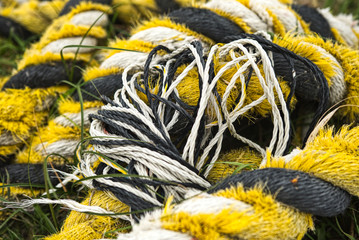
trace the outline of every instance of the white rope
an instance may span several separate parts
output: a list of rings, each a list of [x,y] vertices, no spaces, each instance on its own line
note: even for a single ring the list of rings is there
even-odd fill
[[[54,121],[57,124],[68,127],[80,127],[82,123],[82,119],[85,127],[89,127],[90,126],[89,115],[92,114],[96,113],[100,108],[89,108],[83,110],[83,120],[81,112],[75,113],[65,113],[55,118]]]
[[[82,12],[77,14],[71,18],[70,22],[75,25],[82,25],[89,26],[93,25],[96,26],[100,26],[104,27],[108,25],[109,21],[109,18],[107,14],[105,14],[101,11],[95,10],[90,10],[92,11],[88,11]]]
[[[5,208],[28,208],[36,204],[60,204],[65,206],[69,209],[75,211],[83,213],[97,214],[104,215],[109,215],[114,218],[118,218],[123,220],[130,221],[129,217],[120,213],[116,214],[115,212],[109,211],[98,206],[91,206],[82,204],[77,202],[73,200],[67,199],[52,200],[50,199],[42,198],[40,199],[36,199],[24,200],[20,202],[5,202],[6,206]]]
[[[190,164],[194,165],[194,157],[195,145],[193,144],[197,139],[201,119],[208,109],[213,109],[219,129],[215,137],[210,142],[205,149],[196,167],[198,169],[202,168],[209,153],[213,147],[217,144],[216,150],[212,164],[218,157],[221,149],[221,145],[224,131],[228,128],[234,137],[248,144],[258,150],[264,156],[266,151],[256,144],[249,140],[242,137],[236,133],[233,124],[239,117],[249,110],[261,103],[267,98],[272,107],[273,120],[274,124],[273,134],[269,149],[271,152],[276,145],[275,155],[281,155],[285,150],[287,141],[289,140],[289,131],[290,127],[289,116],[284,97],[277,79],[276,78],[270,59],[265,51],[256,41],[247,39],[242,39],[226,45],[219,49],[215,46],[211,48],[205,68],[203,69],[196,49],[191,45],[188,46],[195,58],[195,59],[178,77],[161,97],[167,98],[175,88],[196,64],[200,76],[203,80],[202,95],[199,105],[198,113],[183,151],[182,157],[187,160]],[[252,67],[260,82],[264,92],[264,96],[243,107],[246,94],[244,72],[250,67]],[[247,60],[236,72],[229,83],[223,96],[222,105],[219,107],[212,91],[215,86],[223,74],[240,62]],[[226,56],[232,49],[240,49],[244,55],[236,58],[232,55],[232,61],[227,62],[218,72],[209,85],[209,68],[211,60],[216,53],[222,56]],[[242,95],[239,102],[233,111],[230,114],[227,109],[227,100],[236,83],[238,77],[241,82]],[[265,78],[262,77],[259,69],[255,61],[256,57],[260,57],[265,74]],[[283,113],[283,120],[275,101],[275,93],[277,94]],[[219,109],[222,109],[224,118],[228,122],[223,126],[221,114]],[[248,44],[253,46],[251,54],[243,45]],[[211,167],[209,167],[204,175],[208,175]]]
[[[265,157],[266,151],[255,143],[241,136],[237,133],[233,124],[239,117],[267,99],[272,108],[273,127],[272,139],[268,148],[271,153],[276,145],[274,156],[282,155],[289,139],[289,116],[285,100],[272,66],[271,60],[260,44],[253,40],[247,39],[242,39],[220,47],[216,46],[211,48],[207,60],[203,67],[199,54],[193,45],[185,46],[193,53],[194,59],[169,85],[166,84],[170,65],[174,61],[170,58],[164,66],[156,66],[164,71],[161,98],[168,100],[173,92],[180,98],[176,88],[194,67],[198,68],[198,73],[203,82],[201,90],[202,94],[197,115],[183,150],[181,157],[193,166],[195,162],[195,143],[198,136],[201,120],[205,114],[211,113],[210,120],[206,128],[205,137],[201,144],[203,152],[195,167],[200,170],[206,163],[210,166],[205,171],[204,176],[208,175],[214,162],[218,159],[222,146],[223,134],[228,128],[235,138],[258,150]],[[93,149],[107,156],[123,162],[129,165],[130,159],[136,159],[136,170],[147,175],[148,170],[159,178],[168,181],[190,181],[205,187],[208,183],[194,174],[178,162],[160,153],[138,146],[115,146],[95,145]],[[142,72],[137,72],[129,81],[127,75],[137,64],[133,64],[125,68],[122,77],[123,87],[116,92],[114,102],[120,107],[107,105],[101,109],[116,111],[134,116],[155,135],[165,141],[165,137],[170,138],[168,131],[178,122],[179,114],[176,110],[166,127],[163,125],[164,119],[165,103],[160,102],[156,110],[164,130],[165,136],[161,133],[153,122],[154,116],[153,110],[139,96],[135,87],[135,82],[142,83]],[[249,104],[245,105],[246,94],[245,75],[251,66],[263,89],[263,95]],[[237,66],[237,70],[230,81],[222,97],[222,103],[219,105],[213,92],[214,88],[225,72]],[[229,53],[232,59],[228,61],[217,73],[213,80],[209,83],[209,71],[214,56],[224,59]],[[228,99],[238,80],[241,84],[241,97],[239,102],[230,113],[227,108]],[[139,140],[155,145],[156,143],[151,140],[140,131],[129,124],[118,121],[111,121],[118,126],[131,131]],[[93,120],[90,131],[92,137],[115,137],[115,135],[106,133],[101,121]],[[210,138],[210,130],[213,126],[217,126],[218,130],[214,137]],[[216,145],[215,153],[210,162],[206,161],[210,153]],[[264,77],[256,62],[259,58],[263,67]],[[284,117],[282,117],[274,96],[277,96]],[[92,175],[88,167],[83,167],[87,172],[82,173],[88,176]],[[122,136],[117,136],[117,141],[126,140]],[[173,192],[170,187],[166,187],[166,191]],[[181,190],[180,196],[185,193]],[[216,120],[216,124],[211,123]]]
[[[253,32],[262,31],[267,31],[269,30],[266,23],[264,22],[252,11],[239,2],[235,0],[213,0],[205,4],[205,6],[211,9],[217,9],[225,12],[231,15],[239,18],[245,22],[251,29]]]
[[[336,58],[327,51],[319,46],[310,43],[304,42],[300,44],[308,45],[314,48],[318,52],[322,55],[322,59],[327,58],[328,58],[331,63],[331,67],[332,67],[335,73],[330,79],[331,83],[331,86],[329,86],[330,96],[330,104],[335,104],[342,100],[346,94],[347,93],[347,89],[346,84],[344,78],[344,73],[342,68],[340,64]]]
[[[154,194],[151,196],[127,184],[122,183],[113,181],[108,178],[104,177],[98,177],[100,178],[96,178],[96,181],[110,186],[125,190],[126,191],[136,195],[145,200],[155,205],[160,206],[161,204],[156,198]],[[85,154],[81,160],[80,165],[79,172],[85,177],[90,177],[97,176],[93,170],[92,169],[92,164],[90,164],[95,162],[94,158],[96,158],[96,156],[92,154]],[[92,180],[85,180],[89,182],[85,183],[85,184],[93,189]]]
[[[343,22],[343,17],[339,17],[339,18],[332,15],[329,8],[325,8],[327,9],[318,9],[318,10],[328,22],[331,28],[333,28],[338,31],[340,35],[349,46],[354,48],[358,47],[359,41],[352,29],[353,25],[347,23],[349,22],[344,20]]]
[[[272,12],[279,20],[283,24],[285,28],[286,32],[294,31],[298,33],[302,33],[304,32],[301,24],[294,13],[290,9],[287,5],[283,4],[276,0],[269,1],[267,0],[250,0],[249,3],[251,10],[261,17],[263,21],[267,23],[269,27],[273,27],[273,20],[269,13]]]
[[[147,42],[151,42],[152,44],[165,46],[171,50],[176,50],[193,41],[197,39],[193,36],[189,36],[184,33],[168,27],[159,26],[157,27],[153,27],[136,33],[130,37],[130,40],[141,40]]]

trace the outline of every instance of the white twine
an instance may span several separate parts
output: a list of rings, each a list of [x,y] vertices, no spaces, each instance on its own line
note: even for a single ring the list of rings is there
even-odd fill
[[[203,168],[205,163],[209,165],[203,175],[207,177],[212,166],[220,154],[224,131],[228,128],[234,137],[261,152],[264,158],[266,152],[263,148],[251,141],[239,135],[236,131],[233,124],[238,118],[251,109],[266,100],[271,104],[273,121],[274,125],[272,139],[268,148],[270,152],[274,151],[275,157],[284,153],[289,136],[289,116],[286,103],[279,84],[274,72],[270,58],[258,42],[248,39],[242,39],[222,46],[224,47],[215,46],[211,48],[207,60],[203,66],[196,48],[192,44],[185,46],[193,53],[194,59],[169,85],[167,80],[170,65],[175,59],[169,59],[165,65],[153,66],[163,71],[162,99],[168,100],[172,93],[180,98],[177,87],[194,67],[197,67],[199,75],[203,81],[198,112],[183,151],[182,158],[199,170]],[[155,176],[159,179],[172,182],[191,182],[207,188],[211,185],[202,178],[179,162],[161,153],[135,144],[122,146],[99,144],[94,144],[94,150],[117,161],[129,164],[132,159],[136,161],[135,168],[139,175],[147,177]],[[123,87],[116,92],[113,100],[116,106],[108,104],[101,109],[120,112],[124,114],[132,114],[142,126],[146,126],[154,135],[166,142],[170,137],[168,132],[178,121],[180,113],[176,110],[166,127],[164,124],[165,105],[161,100],[155,110],[149,107],[147,102],[141,99],[135,87],[136,82],[141,85],[143,81],[143,72],[138,72],[128,79],[128,75],[138,64],[131,64],[124,69],[122,76]],[[248,105],[244,104],[246,96],[245,75],[251,67],[263,89],[263,95]],[[126,190],[156,205],[162,205],[156,200],[155,191],[151,194],[146,194],[127,184],[114,182],[107,178],[98,178],[97,181],[104,184]],[[90,128],[90,135],[102,141],[111,140],[115,137],[118,142],[127,140],[122,136],[117,136],[106,131],[101,121],[94,119]],[[213,92],[214,88],[225,72],[237,66],[237,71],[229,82],[220,106]],[[204,114],[212,113],[210,121],[206,127],[204,139],[200,144],[204,152],[195,166],[195,143],[197,138],[201,120]],[[137,141],[149,143],[156,146],[154,141],[130,124],[114,120],[110,120],[121,128],[129,130],[136,137]],[[79,171],[84,177],[96,176],[92,169],[92,165],[99,157],[91,155],[85,155],[81,161]],[[239,102],[232,111],[228,112],[227,105],[229,96],[239,78],[241,85],[241,97]],[[164,186],[165,197],[174,196],[175,200],[181,200],[190,189],[182,186]],[[213,80],[209,82],[210,67],[215,56],[219,56],[220,60],[229,54],[231,58],[218,72]],[[155,117],[153,110],[158,114],[163,132],[160,132],[154,121]],[[211,127],[218,126],[218,132],[210,139]],[[215,153],[210,162],[206,161],[211,151],[216,146]],[[104,173],[116,166],[103,159],[108,165]],[[264,73],[263,77],[257,64],[258,59],[262,65]],[[275,96],[277,94],[280,106],[276,104]],[[86,181],[87,186],[92,187],[92,181]],[[283,113],[283,118],[280,113],[279,106]]]
[[[210,142],[205,149],[196,167],[201,170],[209,153],[213,147],[217,144],[215,155],[204,175],[208,176],[212,163],[216,161],[220,153],[223,134],[226,129],[230,130],[231,134],[239,140],[258,150],[264,156],[266,151],[253,142],[239,135],[232,124],[242,115],[252,108],[263,102],[266,98],[272,107],[273,121],[274,126],[272,139],[268,148],[270,152],[276,147],[274,155],[278,156],[284,153],[289,136],[290,123],[288,111],[284,97],[277,79],[270,59],[260,44],[253,40],[247,39],[241,39],[225,45],[220,48],[217,46],[212,47],[204,71],[203,69],[198,54],[192,45],[188,46],[195,58],[194,63],[195,61],[199,74],[203,80],[202,93],[202,97],[200,101],[198,113],[185,146],[182,157],[187,160],[190,164],[194,165],[194,155],[195,147],[193,143],[196,141],[201,120],[207,109],[210,108],[214,110],[217,120],[217,124],[219,129],[216,135]],[[245,85],[245,78],[244,74],[249,67],[252,67],[259,80],[264,92],[263,96],[256,100],[246,106],[243,106],[246,94]],[[222,104],[219,108],[212,91],[223,74],[240,62],[246,61],[236,72],[229,83],[223,96]],[[209,69],[212,57],[217,53],[221,56],[225,56],[234,49],[240,49],[243,55],[239,57],[232,56],[232,60],[226,63],[218,72],[209,85]],[[242,90],[242,95],[240,101],[230,114],[227,109],[227,100],[238,78],[241,80]],[[261,59],[265,75],[265,77],[263,77],[255,61],[257,57]],[[283,114],[283,120],[275,101],[275,93],[277,94]],[[227,122],[227,124],[222,124],[222,117],[219,109],[223,110],[223,117]],[[243,46],[248,44],[252,46],[251,53]],[[193,66],[192,65],[187,69],[187,73]],[[173,83],[180,83],[176,79]],[[167,95],[171,94],[168,90]]]
[[[155,205],[156,205],[160,206],[161,204],[156,198],[155,193],[151,196],[127,184],[118,182],[115,182],[106,177],[98,177],[100,178],[96,178],[96,181],[107,185],[125,190],[140,197],[141,198]],[[97,156],[93,154],[84,154],[80,162],[78,171],[85,177],[90,177],[97,176],[93,170],[92,168],[92,164],[96,161],[98,160],[98,156]],[[83,181],[87,186],[93,189],[94,187],[92,183],[94,181],[91,179]]]
[[[123,220],[130,221],[130,218],[124,214],[112,212],[102,208],[98,206],[91,206],[82,204],[77,202],[73,200],[67,199],[52,200],[50,199],[43,198],[39,199],[36,199],[24,200],[20,202],[5,202],[6,206],[6,208],[28,208],[36,204],[60,204],[66,206],[68,209],[79,212],[84,213],[104,215],[109,215],[114,218],[118,218]]]

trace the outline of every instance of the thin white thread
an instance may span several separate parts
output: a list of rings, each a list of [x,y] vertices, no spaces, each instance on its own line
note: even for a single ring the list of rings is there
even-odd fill
[[[91,206],[82,204],[77,202],[73,200],[67,199],[52,200],[50,199],[42,198],[40,199],[36,199],[24,200],[20,202],[5,202],[6,206],[5,208],[28,208],[36,204],[60,204],[65,206],[71,210],[84,213],[89,213],[105,215],[111,215],[111,217],[115,218],[119,218],[128,221],[131,219],[128,216],[124,215],[117,214],[114,212],[106,210],[98,206]]]

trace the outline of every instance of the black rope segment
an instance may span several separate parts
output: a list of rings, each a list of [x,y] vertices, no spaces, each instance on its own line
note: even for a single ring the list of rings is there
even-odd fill
[[[104,191],[109,191],[115,195],[121,202],[129,206],[130,206],[132,211],[136,211],[140,210],[149,211],[156,207],[161,207],[145,200],[130,192],[124,189],[122,189],[115,187],[106,185],[94,180],[93,183],[94,187],[99,190]]]
[[[69,0],[62,9],[59,15],[60,16],[66,15],[68,13],[74,8],[80,4],[82,2],[88,2],[102,4],[107,5],[111,5],[112,1],[110,0]]]
[[[233,22],[207,9],[193,8],[182,8],[172,12],[168,15],[172,21],[179,24],[183,24],[190,29],[194,31],[202,34],[210,38],[216,42],[224,42],[224,39],[229,36],[237,35],[244,32],[240,27]]]
[[[111,148],[136,146],[151,153],[156,153],[165,156],[176,164],[180,164],[198,176],[199,171],[183,159],[179,150],[173,142],[173,134],[169,139],[162,124],[168,124],[172,117],[174,112],[178,112],[180,117],[185,120],[185,124],[179,122],[184,136],[189,133],[188,127],[193,125],[198,106],[190,106],[181,101],[179,97],[172,93],[168,99],[161,98],[163,85],[169,85],[175,80],[177,68],[194,60],[193,54],[188,49],[180,53],[174,57],[180,61],[174,61],[169,65],[166,81],[163,76],[164,72],[162,68],[150,68],[153,57],[159,50],[170,51],[162,46],[158,46],[151,51],[145,64],[144,69],[143,80],[139,82],[135,82],[134,85],[138,92],[145,94],[147,98],[147,104],[150,108],[153,115],[150,119],[159,131],[158,135],[154,133],[140,117],[135,114],[120,111],[130,107],[125,102],[121,93],[117,97],[119,104],[107,98],[103,98],[106,104],[115,107],[111,109],[103,108],[95,114],[90,115],[90,120],[96,119],[101,122],[108,133],[122,137],[118,140],[101,139],[94,139],[89,142],[95,146],[106,146]],[[160,180],[154,175],[154,179],[144,178],[139,176],[139,178],[129,177],[109,178],[110,181],[121,183],[136,189],[152,197],[154,190],[159,202],[163,202],[164,198],[158,197],[164,193],[166,188],[179,186],[202,190],[206,190],[201,186],[194,182],[190,177],[180,182],[174,181]],[[114,193],[122,202],[124,199],[131,209],[144,210],[155,206],[143,198],[139,200],[140,197],[123,190],[120,186],[108,186],[97,180],[97,188],[105,189]],[[138,161],[118,152],[110,157],[113,161],[126,167],[129,175],[139,175],[136,171],[136,165]],[[160,103],[164,104],[164,113],[167,118],[161,124],[161,119],[158,114],[158,110]],[[201,45],[197,43],[193,43],[193,45],[202,58],[202,65],[204,66],[203,50]],[[138,110],[138,114],[143,114],[137,102],[127,94],[132,105]],[[100,164],[95,171],[97,175],[105,173],[105,164]],[[137,134],[140,133],[151,142],[140,141],[141,137]],[[115,173],[118,170],[106,168],[107,174],[111,172]],[[159,90],[156,94],[151,91],[155,85]],[[129,200],[136,197],[135,201]],[[177,128],[176,124],[173,128]]]
[[[328,217],[337,215],[341,213],[349,206],[351,198],[350,194],[344,190],[330,183],[318,178],[304,172],[281,168],[266,168],[262,169],[250,171],[245,171],[239,174],[231,176],[225,179],[208,192],[213,193],[240,184],[242,184],[245,189],[249,189],[259,185],[264,186],[264,191],[269,194],[275,197],[276,200],[304,212],[319,216]]]
[[[150,193],[148,189],[147,190],[147,186],[159,187],[168,186],[183,186],[205,191],[206,189],[195,184],[190,182],[167,181],[166,181],[158,179],[153,179],[145,177],[137,176],[139,177],[122,176],[124,177],[109,177],[108,179],[114,182],[118,182],[125,183],[139,189],[144,192],[148,194]],[[127,167],[128,174],[131,175],[138,175],[137,171],[134,168],[135,163],[136,165],[136,160],[131,160]],[[107,165],[104,163],[100,163],[96,170],[96,175],[102,175],[104,170]],[[115,169],[111,168],[112,169],[108,170],[107,174],[116,174],[119,172]],[[161,201],[165,199],[163,195]]]
[[[308,68],[306,64],[299,60],[285,54],[273,52],[274,72],[275,70],[276,75],[282,77],[287,83],[291,84],[291,88],[294,92],[299,101],[303,101],[307,102],[314,101],[319,102],[321,97],[321,91],[322,93],[321,85],[315,77],[312,71]],[[291,61],[293,64],[293,68],[287,63]],[[293,78],[293,69],[296,74],[296,78]],[[295,82],[295,87],[293,83],[293,82]]]
[[[45,184],[44,171],[43,164],[11,164],[0,169],[0,181],[5,184],[8,183],[12,184],[15,183],[38,184],[43,185]],[[58,184],[59,180],[55,174],[51,166],[48,166],[47,169],[50,181],[54,185]],[[69,172],[70,168],[62,165],[54,165],[55,170],[60,170],[65,172]]]
[[[13,20],[5,17],[4,16],[0,16],[0,36],[8,38],[9,37],[13,34],[17,36],[22,39],[25,39],[33,35],[33,33],[32,33],[20,24]]]
[[[161,13],[168,13],[175,10],[180,8],[181,6],[174,0],[155,0],[157,7],[159,8]]]
[[[66,63],[66,67],[63,62],[57,62],[35,65],[30,66],[20,71],[9,79],[4,85],[3,89],[11,88],[16,89],[22,89],[26,87],[33,88],[46,88],[57,85],[62,84],[62,81],[67,80],[71,80],[75,83],[81,79],[82,75],[81,69],[86,64],[81,61],[77,61],[75,62],[70,62]],[[73,71],[72,80],[68,74],[73,67]]]
[[[0,155],[0,168],[4,167],[9,164],[10,164],[13,159],[14,159],[15,155],[16,154],[11,154],[7,155]]]
[[[178,122],[174,126],[169,132],[171,136],[172,140],[174,144],[180,150],[185,146],[180,146],[180,143],[184,143],[188,136],[188,134],[194,123],[194,120],[197,113],[199,107],[198,103],[194,106],[189,105],[182,101],[175,93],[171,93],[169,100],[171,101],[164,100],[155,94],[154,97],[160,99],[158,100],[166,104],[165,113],[165,124],[167,124],[170,118],[176,110],[180,113]],[[185,49],[172,58],[175,59],[174,63],[169,66],[167,77],[167,85],[171,85],[175,78],[177,70],[181,66],[186,65],[190,63],[195,59],[192,53],[189,49]],[[201,78],[199,83],[200,87],[202,85]],[[201,89],[199,89],[200,93],[201,97]],[[167,64],[164,62],[160,64]]]
[[[94,101],[103,96],[112,97],[118,89],[122,88],[122,75],[118,75],[112,74],[114,75],[110,75],[94,79],[90,81],[85,82],[81,87],[81,91],[82,97],[84,101]],[[79,96],[77,90],[72,96],[75,101],[79,101]]]
[[[157,53],[158,51],[163,50],[167,52],[171,52],[170,51],[167,47],[160,45],[156,47],[149,53],[149,54],[144,67],[144,76],[143,74],[144,80],[144,91],[142,91],[142,92],[146,94],[148,102],[149,107],[152,109],[152,112],[154,116],[154,123],[160,132],[163,138],[165,139],[166,143],[168,149],[179,155],[180,155],[179,151],[169,138],[167,136],[164,129],[163,128],[161,121],[157,112],[157,110],[160,101],[166,104],[166,106],[171,106],[176,108],[179,109],[175,104],[168,100],[166,100],[160,97],[161,91],[160,92],[156,94],[152,94],[149,87],[150,87],[150,65],[153,58]],[[184,111],[178,111],[184,113],[186,112]],[[139,88],[137,89],[141,91],[141,89]],[[160,82],[161,80],[163,78],[160,78]],[[162,80],[162,84],[164,84],[163,82]]]
[[[292,9],[298,13],[305,22],[309,23],[309,26],[310,30],[318,34],[323,38],[328,38],[334,40],[335,38],[331,30],[329,23],[317,9],[306,5],[300,5],[294,4],[293,6],[292,4]]]
[[[96,145],[113,146],[138,146],[142,148],[147,149],[151,151],[155,151],[166,156],[170,158],[174,161],[177,161],[187,168],[193,172],[198,175],[198,170],[182,159],[180,155],[177,155],[174,153],[165,148],[158,145],[154,145],[150,143],[142,142],[134,140],[108,140],[104,141],[98,140],[92,140],[91,139],[90,144]]]
[[[295,64],[295,60],[302,62],[308,70],[304,71],[309,71],[313,74],[314,78],[312,80],[304,79],[307,83],[300,83],[297,78],[299,77],[297,73],[295,79],[292,74],[297,70],[295,69],[285,70],[293,72],[282,77],[289,76],[294,80],[296,79],[296,89],[304,86],[308,83],[310,83],[310,86],[318,86],[313,89],[314,90],[319,87],[320,91],[317,91],[318,97],[318,106],[312,121],[303,142],[305,143],[311,133],[319,120],[323,115],[327,109],[329,104],[329,88],[328,83],[323,73],[313,62],[306,58],[300,56],[287,49],[280,46],[258,35],[248,34],[239,34],[241,35],[228,37],[225,39],[227,43],[228,42],[234,41],[239,39],[250,38],[255,40],[260,43],[264,50],[282,55],[283,57],[288,58],[294,59],[293,61]],[[283,66],[277,66],[274,62],[274,66],[275,71],[282,71]],[[308,89],[301,89],[300,93],[304,91]],[[297,69],[300,70],[300,68]]]

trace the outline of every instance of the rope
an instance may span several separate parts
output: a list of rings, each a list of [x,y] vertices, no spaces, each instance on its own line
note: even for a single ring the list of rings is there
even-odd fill
[[[56,19],[59,15],[61,10],[65,3],[65,1],[61,0],[57,0],[55,1],[42,2],[36,1],[31,1],[19,3],[14,2],[6,6],[2,6],[0,9],[0,35],[3,37],[9,37],[13,34],[21,38],[28,38],[35,34],[42,34],[55,18]]]
[[[322,216],[333,216],[344,211],[350,203],[350,194],[357,196],[357,177],[356,155],[347,151],[329,139],[356,144],[355,137],[356,129],[343,128],[337,135],[329,131],[321,132],[314,142],[330,142],[338,148],[331,150],[310,141],[304,148],[286,156],[291,140],[290,114],[296,102],[315,101],[318,106],[307,134],[307,137],[330,104],[356,94],[356,84],[353,80],[356,75],[357,58],[347,59],[340,55],[355,56],[358,52],[345,45],[356,46],[358,40],[352,37],[356,27],[336,32],[337,24],[326,15],[322,13],[338,43],[322,40],[318,35],[294,36],[286,33],[295,29],[302,33],[310,33],[309,28],[296,12],[277,1],[255,1],[212,1],[203,7],[183,8],[172,12],[165,18],[154,18],[133,30],[130,40],[117,40],[109,45],[131,51],[111,50],[100,66],[87,70],[84,75],[87,92],[84,96],[88,101],[96,88],[90,85],[107,87],[109,83],[115,82],[117,91],[113,89],[101,91],[105,105],[96,114],[94,109],[88,111],[91,123],[90,129],[92,150],[82,155],[78,152],[80,163],[74,174],[64,174],[67,182],[80,176],[86,177],[107,176],[84,181],[88,188],[109,192],[132,210],[141,214],[131,214],[132,233],[119,235],[118,239],[154,238],[203,239],[233,238],[254,239],[302,238],[308,228],[313,229],[311,214]],[[233,175],[213,186],[208,179],[215,164],[226,156],[223,152],[223,143],[230,138],[234,144],[247,145],[261,154],[260,169]],[[271,137],[260,144],[240,131],[241,122],[246,118],[250,120],[259,117],[270,119]],[[267,34],[260,33],[249,35],[243,32],[253,33],[258,30],[273,31],[277,34],[271,42]],[[337,156],[346,160],[345,164],[337,169],[328,167],[337,161]],[[56,145],[49,148],[53,152],[66,149],[59,137]],[[356,112],[352,108],[341,114],[349,119],[356,119]],[[72,125],[62,117],[56,120],[56,124]],[[75,122],[80,120],[79,115],[65,114]],[[32,204],[44,200],[31,200]],[[313,90],[313,94],[308,94],[308,89]],[[215,42],[226,42],[215,46]],[[119,171],[123,176],[116,177]]]

